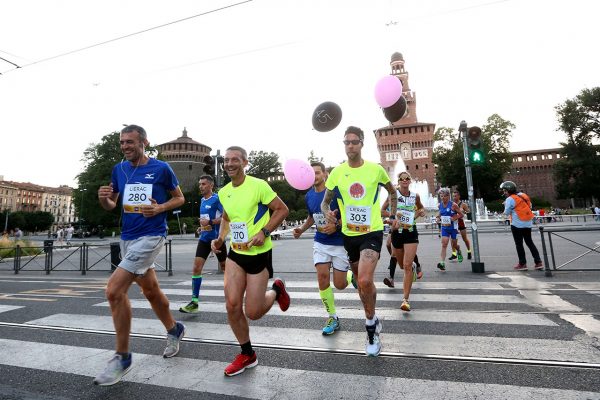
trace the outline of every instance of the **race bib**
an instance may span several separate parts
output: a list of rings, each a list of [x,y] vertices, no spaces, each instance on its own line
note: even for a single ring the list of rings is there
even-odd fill
[[[441,216],[441,222],[442,226],[451,226],[452,223],[451,218],[450,216]]]
[[[201,225],[201,231],[212,231],[213,229],[211,224],[205,226]],[[210,220],[210,218],[209,214],[201,214],[200,217],[201,220]]]
[[[327,220],[325,216],[321,213],[316,213],[312,215],[315,222],[317,229],[317,231],[322,232],[323,232],[324,228],[327,224]]]
[[[123,202],[123,209],[125,213],[142,213],[142,205],[151,205],[150,199],[152,195],[152,184],[145,184],[137,183],[135,184],[126,184],[124,189]]]
[[[356,232],[370,232],[370,227],[371,207],[367,206],[346,206],[345,210],[346,216],[346,227],[350,230]]]
[[[248,243],[249,241],[249,237],[247,228],[246,223],[230,223],[231,237],[231,242],[230,246],[235,250],[246,251],[249,249]]]
[[[398,215],[398,219],[401,225],[408,227],[412,227],[414,223],[415,214],[414,211],[410,210],[398,210],[397,215]]]

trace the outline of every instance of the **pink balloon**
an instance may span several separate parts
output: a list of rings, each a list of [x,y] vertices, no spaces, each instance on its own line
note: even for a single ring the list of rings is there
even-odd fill
[[[396,103],[402,95],[402,83],[400,79],[393,75],[388,75],[378,81],[375,87],[375,98],[377,102],[380,107],[385,108],[389,107]]]
[[[295,159],[289,159],[284,166],[284,175],[288,183],[294,188],[298,190],[305,190],[311,187],[314,183],[315,175],[313,167],[306,161]]]

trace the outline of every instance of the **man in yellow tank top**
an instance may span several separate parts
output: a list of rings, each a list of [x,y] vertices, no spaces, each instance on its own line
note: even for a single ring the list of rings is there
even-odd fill
[[[383,240],[383,223],[379,208],[379,187],[384,186],[388,192],[392,215],[396,216],[397,193],[385,171],[382,166],[362,159],[361,151],[364,145],[364,132],[359,128],[351,126],[346,129],[343,141],[348,160],[334,169],[326,183],[326,191],[321,208],[330,223],[335,223],[337,216],[330,208],[330,201],[337,196],[341,219],[344,244],[353,273],[358,277],[358,291],[365,310],[367,337],[365,352],[368,356],[378,356],[381,350],[379,335],[383,326],[375,314],[376,300],[376,288],[373,281],[374,272],[379,258]],[[398,228],[398,222],[394,218],[393,227]]]

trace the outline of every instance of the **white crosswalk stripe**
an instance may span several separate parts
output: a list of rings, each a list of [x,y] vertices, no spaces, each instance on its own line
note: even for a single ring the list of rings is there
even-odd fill
[[[335,398],[346,399],[353,398],[357,399],[374,398],[386,400],[394,400],[399,398],[414,399],[440,398],[440,394],[452,399],[471,399],[479,395],[491,400],[498,399],[526,399],[534,400],[595,398],[596,393],[579,391],[491,384],[438,381],[372,376],[352,374],[352,385],[332,385],[331,382],[345,382],[347,378],[345,374],[263,366],[249,370],[244,374],[231,378],[225,377],[222,372],[227,363],[177,357],[169,359],[147,354],[134,354],[135,367],[122,380],[146,385],[150,380],[152,385],[254,399],[272,398],[276,392],[278,398],[296,400]],[[0,339],[0,364],[10,366],[67,373],[93,377],[103,368],[112,351],[81,347]],[[21,353],[23,357],[13,357]]]

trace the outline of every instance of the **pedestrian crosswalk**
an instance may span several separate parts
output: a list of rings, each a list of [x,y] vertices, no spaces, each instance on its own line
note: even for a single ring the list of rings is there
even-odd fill
[[[588,339],[571,322],[578,319],[590,322],[590,316],[569,312],[562,318],[544,308],[543,304],[559,304],[553,299],[541,304],[505,281],[486,279],[478,281],[417,282],[410,297],[413,312],[407,313],[398,309],[403,297],[401,288],[389,289],[378,282],[377,314],[383,322],[381,357],[367,361],[377,370],[386,371],[385,364],[398,357],[527,365],[594,368],[600,371],[600,350],[595,342]],[[153,354],[134,353],[134,367],[122,381],[243,398],[319,399],[323,398],[360,399],[373,397],[380,399],[440,398],[467,399],[477,397],[497,399],[599,398],[594,391],[558,389],[546,384],[524,386],[484,382],[462,382],[440,379],[418,379],[389,371],[375,376],[367,370],[353,372],[350,377],[344,369],[331,368],[322,371],[312,366],[303,368],[301,362],[284,365],[263,364],[234,378],[223,377],[223,369],[228,362],[192,357],[185,353],[169,360]],[[357,291],[352,288],[334,292],[342,329],[331,336],[322,336],[320,327],[327,317],[314,281],[289,278],[285,279],[292,299],[291,309],[284,313],[275,306],[260,322],[250,322],[252,343],[260,354],[262,348],[310,355],[314,352],[355,357],[341,362],[354,362],[363,355],[366,336],[364,329],[364,313]],[[92,377],[102,370],[113,351],[102,348],[0,338],[0,366],[50,371]],[[183,315],[177,311],[191,297],[191,282],[186,280],[161,282],[164,293],[168,296],[174,316],[186,323],[186,335],[182,347],[210,343],[237,347],[237,341],[227,324],[222,277],[204,279],[200,295],[200,313]],[[21,326],[109,334],[114,330],[108,301],[91,301],[87,309],[72,311],[66,309],[24,321]],[[133,309],[132,342],[141,337],[165,337],[164,326],[153,316],[149,302],[132,292],[131,305]],[[0,305],[0,315],[28,306]],[[351,379],[352,385],[330,385]]]

